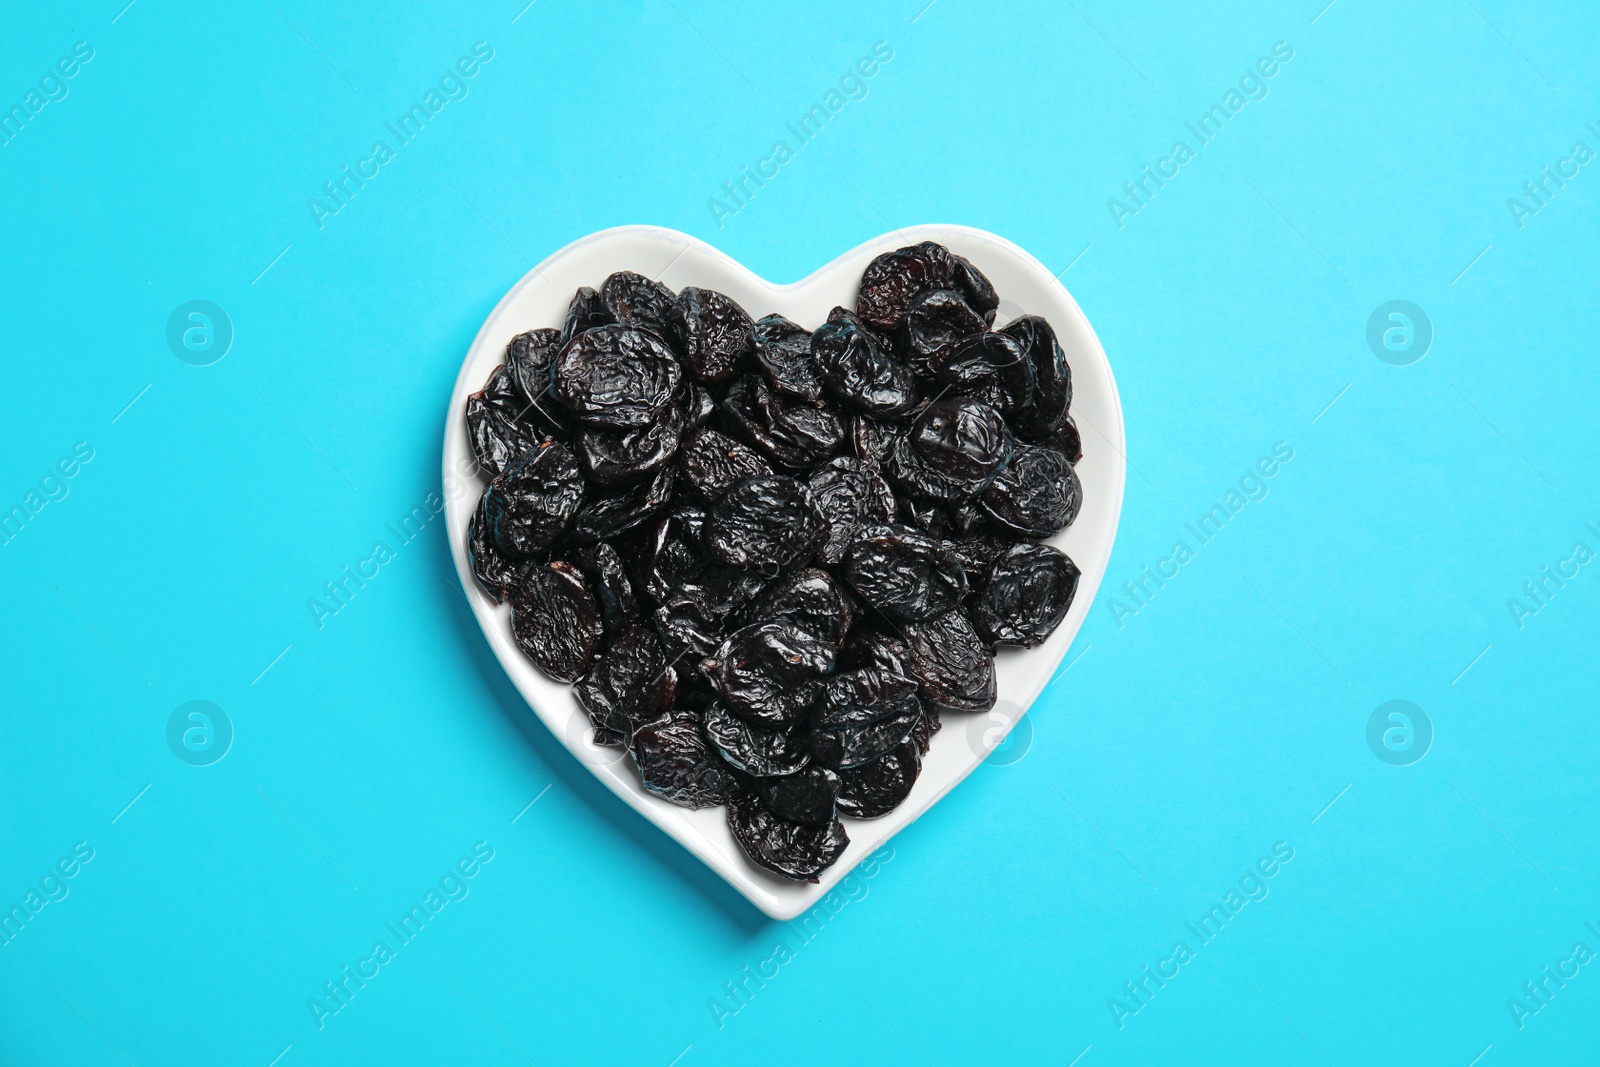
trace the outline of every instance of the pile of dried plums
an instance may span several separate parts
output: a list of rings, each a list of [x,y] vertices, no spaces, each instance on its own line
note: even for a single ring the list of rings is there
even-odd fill
[[[796,880],[815,880],[849,844],[840,817],[879,818],[908,797],[943,711],[982,712],[995,702],[994,649],[1040,644],[1067,614],[1080,573],[1069,557],[1041,542],[1073,522],[1081,503],[1069,370],[1050,324],[1032,315],[993,330],[998,295],[973,264],[935,243],[884,253],[866,267],[854,312],[839,307],[814,331],[774,314],[756,321],[725,294],[692,287],[678,293],[630,271],[576,292],[561,329],[533,329],[510,340],[505,361],[466,405],[474,455],[491,480],[470,523],[470,555],[476,579],[495,601],[509,600],[515,643],[548,678],[573,683],[601,744],[627,747],[649,792],[690,809],[725,803],[731,831],[755,865]]]

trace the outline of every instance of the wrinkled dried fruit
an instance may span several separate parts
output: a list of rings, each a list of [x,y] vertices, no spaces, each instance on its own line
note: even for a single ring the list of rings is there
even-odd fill
[[[594,493],[573,518],[572,539],[579,543],[610,539],[643,523],[662,511],[671,503],[674,469],[670,466],[657,473],[653,479],[604,494]]]
[[[1078,568],[1067,556],[1050,546],[1038,544],[1017,544],[995,562],[983,586],[974,597],[969,611],[976,631],[988,643],[1032,647],[1044,641],[1061,623],[1070,608],[1079,578]]]
[[[736,483],[746,478],[772,474],[772,468],[753,449],[713,429],[706,428],[691,434],[683,442],[678,453],[678,463],[684,483],[707,501],[715,501]]]
[[[632,736],[631,751],[646,790],[681,807],[696,809],[728,803],[739,790],[738,779],[710,748],[701,730],[698,713],[682,710],[640,726]]]
[[[983,401],[1007,416],[1027,411],[1034,393],[1034,371],[1021,343],[1006,333],[984,333],[964,340],[951,347],[936,365],[937,380],[954,394]]]
[[[753,724],[720,703],[713,703],[705,711],[705,728],[707,736],[731,765],[744,772],[761,777],[775,777],[796,773],[811,761],[811,752],[808,737],[795,729],[771,728]]]
[[[877,818],[889,813],[909,795],[920,773],[921,763],[917,745],[912,741],[907,741],[877,759],[865,764],[840,772],[840,786],[837,804],[839,812],[850,817],[865,819]]]
[[[659,640],[654,630],[641,626],[628,630],[603,653],[575,687],[575,696],[596,728],[609,730],[626,737],[646,721],[657,718],[671,708],[677,689],[677,676],[670,670]]]
[[[503,554],[512,559],[532,559],[552,546],[565,533],[584,499],[584,486],[576,460],[565,446],[548,440],[511,465],[490,484],[484,503],[485,516],[494,542]]]
[[[775,815],[785,820],[809,826],[826,826],[834,822],[840,778],[833,770],[814,764],[794,774],[757,781],[756,790],[762,801]]]
[[[824,827],[815,827],[782,819],[770,811],[754,793],[732,798],[728,805],[728,823],[733,835],[752,862],[765,869],[797,881],[817,881],[817,875],[831,866],[844,854],[850,838],[837,818]]]
[[[962,610],[956,609],[927,622],[909,623],[904,627],[909,648],[911,673],[918,680],[920,696],[939,707],[960,711],[982,711],[992,707],[996,698],[996,682],[993,657]]]
[[[735,381],[721,403],[721,410],[730,429],[782,467],[792,470],[805,470],[838,452],[845,442],[844,426],[838,416],[826,409],[795,401],[786,402],[774,392],[760,376],[748,375]]]
[[[814,730],[839,729],[854,729],[883,720],[903,711],[906,704],[915,698],[918,688],[917,681],[897,668],[867,667],[835,675],[826,682],[813,710],[811,721]]]
[[[895,515],[895,498],[892,490],[876,469],[863,460],[852,457],[839,457],[825,463],[812,474],[808,482],[814,501],[829,523],[828,537],[818,554],[818,561],[826,566],[837,566],[842,560],[863,526],[889,523]]]
[[[906,310],[902,330],[908,364],[924,382],[934,382],[941,367],[948,363],[950,354],[960,342],[983,333],[987,326],[983,317],[969,304],[961,293],[947,289],[927,290],[913,298]]]
[[[880,526],[867,528],[850,548],[843,567],[845,577],[865,601],[896,620],[915,621],[928,619],[957,607],[967,594],[966,571],[957,558],[937,541],[905,527]]]
[[[769,315],[755,322],[752,328],[754,359],[775,391],[820,406],[823,395],[823,381],[811,351],[811,332],[780,315]]]
[[[776,621],[748,626],[730,635],[700,667],[733,711],[750,722],[769,727],[785,727],[804,717],[820,691],[819,679],[833,669],[834,650],[790,621]]]
[[[619,271],[609,276],[603,283],[599,292],[599,303],[611,321],[626,326],[638,327],[652,332],[664,338],[670,338],[670,313],[675,297],[671,290],[662,284],[630,271]]]
[[[745,616],[753,621],[787,621],[836,650],[841,646],[855,614],[850,598],[827,571],[811,568],[789,574],[768,584],[747,610]]]
[[[635,327],[608,325],[583,332],[563,349],[555,362],[552,392],[585,425],[618,430],[643,428],[654,422],[680,386],[681,368],[673,352],[658,335]]]
[[[680,292],[672,308],[672,323],[682,346],[683,358],[689,371],[698,379],[709,382],[724,382],[735,374],[743,357],[751,351],[752,322],[749,316],[735,301],[721,293],[711,290],[688,287]]]
[[[1024,316],[1003,328],[1003,333],[1016,339],[1020,343],[1033,371],[1033,399],[1026,409],[1017,411],[1014,426],[1019,435],[1042,444],[1066,419],[1072,396],[1072,384],[1070,371],[1053,329],[1046,320],[1038,316]]]
[[[968,398],[947,398],[928,405],[913,422],[909,434],[897,439],[884,470],[899,487],[921,499],[960,504],[981,492],[1011,460],[1014,440],[999,411],[987,404]]]
[[[602,635],[603,626],[597,602],[578,568],[569,563],[557,561],[531,570],[512,596],[512,632],[517,645],[547,676],[558,681],[573,682],[589,671]]]
[[[612,639],[642,620],[643,616],[623,561],[613,546],[604,542],[595,543],[574,549],[573,558],[589,579],[601,609],[607,637]]]
[[[469,523],[467,542],[468,553],[474,576],[479,584],[495,603],[501,603],[519,582],[529,564],[510,560],[501,553],[490,535],[490,525],[486,517],[486,503],[489,490],[485,489]]]
[[[586,286],[578,289],[569,305],[560,337],[560,347],[565,348],[572,339],[580,334],[613,322],[601,303],[598,292]]]
[[[807,562],[823,544],[829,531],[828,522],[817,508],[805,484],[783,475],[749,477],[730,488],[708,511],[704,543],[713,556],[730,565],[770,575]]]
[[[1020,447],[1011,463],[981,495],[980,504],[993,522],[1015,535],[1030,538],[1047,538],[1070,525],[1076,517],[1082,501],[1081,486],[1072,464],[1060,453],[1044,447]]]
[[[552,329],[534,329],[518,334],[508,343],[505,356],[505,366],[511,382],[516,388],[521,399],[526,403],[545,395],[550,386],[551,370],[561,345],[560,331]]]
[[[908,413],[917,403],[918,392],[912,372],[894,356],[893,352],[865,330],[855,316],[841,308],[836,308],[829,321],[812,334],[811,350],[817,367],[829,392],[851,408],[879,417]]]

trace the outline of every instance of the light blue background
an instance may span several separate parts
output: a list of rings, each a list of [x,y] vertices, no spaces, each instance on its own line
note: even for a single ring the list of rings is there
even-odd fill
[[[7,1064],[668,1063],[1025,1063],[1542,1064],[1594,1055],[1600,964],[1590,963],[1519,1030],[1506,1003],[1600,924],[1594,657],[1600,566],[1590,563],[1519,629],[1506,602],[1600,525],[1594,296],[1600,163],[1591,163],[1519,228],[1505,202],[1582,139],[1599,150],[1594,5],[1473,0],[1149,4],[807,3],[765,13],[725,0],[434,4],[102,1],[10,6],[0,38],[0,104],[10,108],[78,40],[95,56],[0,154],[3,215],[0,510],[16,505],[81,440],[95,456],[1,552],[0,905],[10,908],[79,840],[95,856],[0,954],[0,1061]],[[1034,706],[1032,749],[1010,766],[987,766],[893,843],[893,855],[809,941],[767,920],[600,786],[520,708],[462,602],[437,520],[319,631],[306,604],[439,486],[439,443],[449,390],[474,331],[529,263],[600,227],[647,221],[698,234],[772,279],[791,280],[891,225],[969,223],[1017,241],[1062,275],[1103,339],[1123,392],[1130,466],[1119,544],[1071,666]],[[496,850],[469,888],[319,1031],[307,1004],[480,840]],[[480,40],[495,52],[456,99],[319,230],[306,204]],[[1105,204],[1281,40],[1295,58],[1120,230]],[[1110,601],[1281,440],[1295,458],[1138,613],[1114,622]],[[881,40],[894,59],[720,229],[707,204]],[[180,363],[163,339],[169,313],[191,298],[224,306],[236,330],[231,352],[209,368]],[[167,716],[193,698],[226,708],[237,734],[223,761],[195,769],[167,749]],[[1367,748],[1367,717],[1391,698],[1417,702],[1437,731],[1425,759],[1395,768]],[[1366,346],[1367,316],[1392,298],[1424,307],[1436,337],[1420,363],[1391,367]],[[1295,856],[1209,946],[1185,930],[1280,840]],[[1182,938],[1196,957],[1119,1029],[1106,1002]],[[782,941],[795,955],[720,1026],[709,1002]]]

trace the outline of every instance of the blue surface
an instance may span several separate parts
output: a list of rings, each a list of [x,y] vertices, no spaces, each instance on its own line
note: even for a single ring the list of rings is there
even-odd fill
[[[1600,595],[1595,220],[1600,146],[1595,5],[1486,1],[1178,4],[810,3],[759,17],[733,2],[374,4],[99,0],[9,10],[0,44],[0,105],[38,106],[0,145],[4,215],[1,509],[24,508],[3,543],[0,907],[23,906],[0,951],[0,1061],[7,1064],[668,1063],[973,1063],[1553,1064],[1592,1054],[1600,979],[1600,874],[1594,697]],[[608,793],[542,731],[517,726],[518,703],[455,590],[441,521],[427,521],[447,395],[474,330],[529,263],[591,230],[644,221],[699,234],[772,279],[791,280],[889,226],[961,222],[1004,234],[1061,271],[1111,355],[1125,404],[1131,470],[1116,555],[1068,669],[1034,707],[1031,749],[978,772],[805,924],[772,924]],[[1433,340],[1417,362],[1418,317],[1377,323],[1402,352],[1368,346],[1368,317],[1394,299],[1423,309]],[[320,626],[308,603],[351,567],[378,572]],[[784,139],[792,150],[774,178],[737,202],[722,191]],[[233,733],[222,759],[195,767],[221,717],[171,717],[195,699],[219,706]],[[838,87],[839,111],[804,145],[785,127]],[[194,299],[224,308],[232,344],[216,362],[219,319],[167,321]],[[407,143],[389,128],[433,91],[438,109]],[[410,942],[389,927],[429,902],[439,910]],[[1148,165],[1170,175],[1134,201],[1122,191]],[[1188,127],[1216,103],[1226,123],[1205,142]],[[1393,699],[1422,709],[1410,721],[1369,718]],[[879,41],[892,58],[841,82]]]

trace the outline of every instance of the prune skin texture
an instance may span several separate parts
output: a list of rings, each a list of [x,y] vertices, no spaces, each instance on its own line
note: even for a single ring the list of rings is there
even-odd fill
[[[722,630],[717,620],[698,602],[684,597],[664,603],[655,610],[654,617],[657,630],[670,661],[677,663],[685,660],[695,662],[713,653],[723,641]],[[704,675],[695,670],[693,678],[704,681]],[[686,683],[680,689],[691,688]]]
[[[1075,521],[1082,502],[1081,486],[1072,464],[1060,453],[1047,448],[1022,446],[1010,464],[980,496],[980,505],[995,524],[1014,535],[1036,539],[1049,538]]]
[[[730,635],[711,656],[702,661],[701,669],[734,713],[755,724],[769,728],[793,725],[809,712],[820,690],[819,679],[833,670],[835,650],[789,621],[776,621],[746,627]]]
[[[836,674],[824,683],[821,694],[813,709],[811,721],[814,731],[861,727],[892,716],[902,711],[905,704],[916,696],[918,685],[915,679],[897,669],[867,667]]]
[[[852,457],[839,457],[825,463],[813,472],[807,483],[815,503],[829,523],[829,534],[818,555],[818,561],[827,566],[836,566],[841,563],[860,530],[865,526],[889,523],[895,515],[895,498],[892,490],[876,469],[863,460]]]
[[[878,417],[905,414],[916,405],[918,394],[915,379],[909,368],[899,362],[891,351],[866,332],[855,316],[843,309],[836,309],[829,321],[813,333],[811,340],[812,355],[829,392],[846,405]]]
[[[658,335],[636,327],[613,325],[594,328],[579,335],[561,351],[553,368],[553,393],[584,425],[617,430],[635,430],[652,424],[678,389],[682,371],[671,349]]]
[[[1020,343],[1033,370],[1034,389],[1032,402],[1025,409],[1015,412],[1013,421],[1016,431],[1025,438],[1041,443],[1058,427],[1066,416],[1072,399],[1072,384],[1070,370],[1053,329],[1043,317],[1030,315],[1021,317],[1005,327],[1002,332],[1014,338]]]
[[[849,550],[842,572],[862,599],[888,616],[901,621],[923,621],[958,607],[967,594],[967,579],[964,567],[940,542],[905,527],[881,526],[866,528]]]
[[[688,435],[680,445],[677,461],[683,483],[706,501],[715,501],[735,484],[746,478],[773,474],[772,469],[764,459],[750,447],[714,429],[706,428]]]
[[[1034,371],[1021,343],[1006,333],[985,333],[964,340],[953,346],[937,369],[937,379],[954,393],[984,401],[1008,416],[1026,411],[1034,393]]]
[[[465,411],[469,442],[478,466],[493,477],[544,439],[537,425],[518,418],[518,413],[527,408],[527,402],[509,392],[505,367],[496,368],[482,391],[469,396]]]
[[[628,736],[640,725],[667,712],[672,706],[677,691],[677,676],[670,670],[658,636],[650,629],[639,625],[620,636],[575,686],[574,694],[595,727]]]
[[[706,425],[716,411],[716,398],[709,389],[699,382],[690,382],[688,389],[686,412],[689,426],[698,429]]]
[[[487,487],[469,522],[467,545],[469,558],[475,579],[487,595],[497,604],[503,601],[520,580],[527,567],[527,563],[508,560],[499,550],[492,539],[485,506],[488,493]]]
[[[770,575],[808,562],[825,541],[829,531],[828,522],[816,506],[805,484],[787,476],[776,475],[747,478],[730,488],[708,511],[705,533],[705,546],[714,557],[730,565]]]
[[[744,608],[762,590],[763,582],[759,576],[721,563],[708,557],[701,547],[704,516],[698,509],[686,508],[656,520],[639,546],[644,591],[660,604],[685,599],[694,601],[703,608],[708,618],[721,619]]]
[[[810,826],[822,827],[831,824],[835,818],[836,804],[839,788],[839,776],[833,771],[815,763],[792,775],[757,780],[756,790],[762,801],[775,815],[788,821]]]
[[[646,790],[679,806],[696,809],[728,803],[739,789],[739,781],[711,749],[700,727],[699,716],[690,711],[672,713],[640,726],[633,734],[630,748]]]
[[[920,695],[936,707],[959,711],[981,711],[992,707],[997,696],[993,657],[976,632],[964,611],[957,609],[931,620],[906,624],[905,632],[910,654],[911,673],[918,681]]]
[[[856,313],[866,323],[879,329],[892,330],[898,327],[912,298],[928,289],[955,289],[961,292],[976,311],[990,322],[999,299],[989,281],[969,262],[935,242],[924,242],[879,255],[865,268],[859,288]]]
[[[892,481],[916,497],[957,505],[981,493],[1011,461],[1015,442],[1000,413],[987,404],[967,398],[945,398],[927,406],[914,421],[909,434],[897,440],[884,469]]]
[[[577,461],[566,447],[553,441],[547,441],[514,463],[491,482],[485,497],[484,510],[493,540],[503,554],[512,559],[527,559],[537,556],[556,542],[566,531],[580,509],[585,491]]]
[[[758,796],[752,793],[734,797],[728,804],[728,824],[733,835],[750,860],[758,866],[795,881],[817,881],[817,875],[841,859],[850,841],[842,823],[836,818],[825,827],[814,827],[781,819],[765,807]]]
[[[996,561],[983,586],[971,601],[970,612],[976,633],[988,643],[1033,647],[1043,642],[1061,623],[1070,608],[1080,576],[1078,568],[1067,556],[1050,546],[1038,544],[1018,544]]]
[[[844,426],[838,416],[829,410],[798,401],[784,402],[759,375],[746,375],[733,382],[719,406],[727,429],[744,439],[780,466],[790,470],[805,471],[838,452],[845,443]]]
[[[561,340],[560,331],[552,329],[532,329],[513,337],[506,347],[505,362],[511,382],[516,388],[521,399],[526,403],[543,396],[550,386],[550,370],[560,349]]]
[[[891,812],[908,797],[920,773],[920,756],[915,741],[907,741],[876,760],[841,772],[837,804],[838,811],[843,815],[864,819],[878,818]]]
[[[572,538],[579,543],[611,539],[645,522],[668,507],[671,502],[675,469],[669,466],[660,471],[652,480],[603,495],[594,494],[573,517]]]
[[[960,560],[968,576],[969,593],[979,589],[996,560],[1006,553],[1017,542],[988,532],[971,537],[944,542],[945,547]]]
[[[816,761],[835,770],[847,770],[879,758],[907,740],[922,718],[922,705],[913,697],[899,706],[891,716],[860,727],[816,730],[812,736],[812,753]]]
[[[987,326],[982,316],[969,304],[961,293],[946,288],[921,292],[907,307],[901,329],[907,360],[913,371],[926,382],[933,382],[938,373],[938,368],[948,361],[948,353],[959,343],[970,337],[983,334]]]
[[[578,434],[578,454],[588,480],[598,485],[608,487],[634,481],[658,471],[672,461],[677,452],[686,419],[678,405],[669,402],[656,421],[647,426],[627,431],[587,428]]]
[[[643,620],[643,616],[625,567],[621,558],[613,546],[603,541],[577,549],[574,553],[574,560],[589,578],[601,610],[608,639],[613,638]]]
[[[769,315],[755,322],[752,329],[754,359],[775,391],[816,405],[822,404],[824,385],[811,350],[811,332],[780,315]]]
[[[599,302],[610,320],[621,325],[638,327],[652,332],[670,341],[670,312],[676,297],[668,287],[631,271],[619,271],[609,276],[599,290]]]
[[[846,671],[879,670],[889,674],[911,677],[909,645],[902,636],[882,630],[873,622],[857,623],[848,635],[836,661],[839,670]]]
[[[574,682],[589,671],[602,635],[603,626],[597,602],[578,568],[569,563],[558,561],[531,570],[511,598],[513,636],[519,648],[548,678],[564,682]]]
[[[706,735],[731,765],[744,772],[760,777],[778,777],[796,773],[812,761],[807,736],[796,731],[770,728],[752,724],[719,702],[711,705],[705,710],[704,723]]]
[[[737,373],[742,360],[751,350],[752,321],[747,313],[729,297],[713,290],[688,287],[679,293],[672,307],[672,325],[680,340],[686,365],[696,378],[710,382],[726,381]]]
[[[611,318],[604,308],[596,291],[585,285],[577,290],[569,306],[560,338],[560,347],[565,348],[575,336],[592,329],[612,323]]]
[[[767,585],[746,611],[745,617],[752,622],[773,620],[790,622],[837,651],[852,623],[855,611],[848,596],[828,571],[810,568],[789,574]]]

